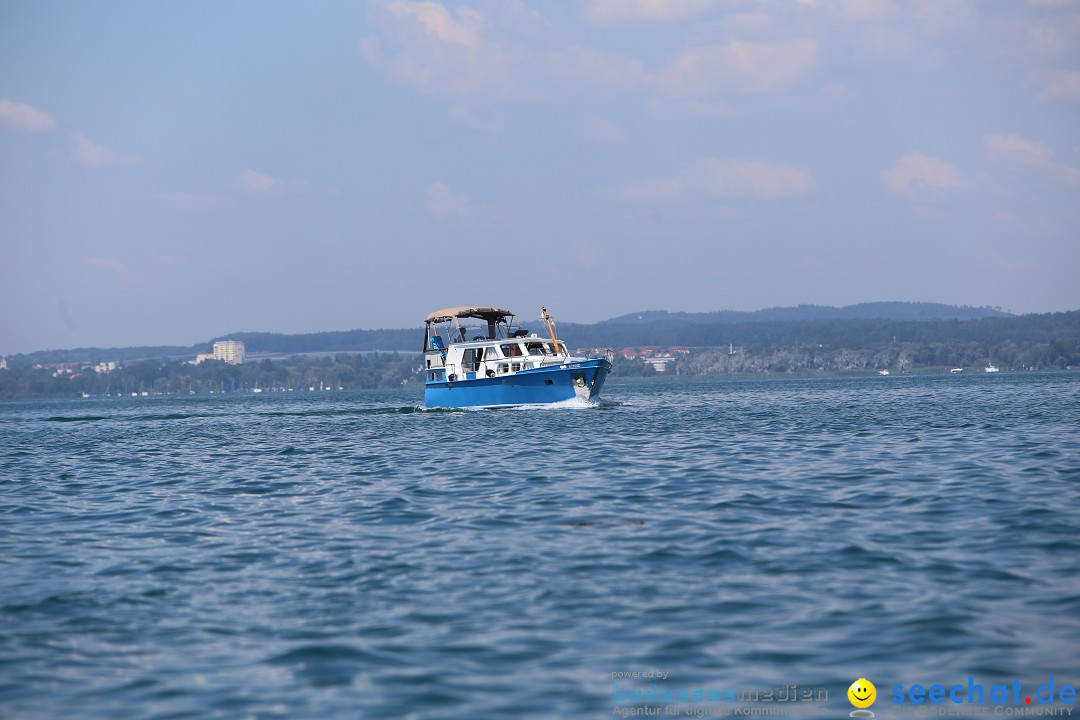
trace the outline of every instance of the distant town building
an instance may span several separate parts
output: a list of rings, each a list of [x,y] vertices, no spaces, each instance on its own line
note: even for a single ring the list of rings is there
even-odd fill
[[[93,369],[97,374],[106,374],[117,369],[117,363],[109,361],[111,362],[101,362],[94,366]]]
[[[675,359],[673,355],[651,355],[653,356],[644,357],[643,359],[645,363],[652,365],[656,372],[662,373],[667,371],[669,364],[673,363]]]
[[[215,358],[213,353],[202,353],[198,354],[192,364],[200,364],[205,361],[214,360]]]
[[[245,357],[245,347],[243,342],[231,340],[215,342],[213,346],[213,358],[224,361],[231,364],[243,364]]]
[[[6,357],[0,357],[0,370],[4,370],[8,368]]]
[[[39,364],[35,365],[35,368],[39,368],[43,367],[54,371],[53,376],[58,377],[65,374],[72,374],[83,367],[83,363],[51,363],[43,366]]]

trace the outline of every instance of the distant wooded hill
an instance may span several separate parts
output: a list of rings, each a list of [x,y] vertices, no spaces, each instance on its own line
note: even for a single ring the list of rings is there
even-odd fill
[[[560,337],[573,347],[607,347],[618,348],[650,346],[722,347],[732,345],[757,348],[811,346],[859,349],[895,342],[923,344],[973,342],[991,346],[1003,343],[1042,343],[1080,341],[1080,311],[1007,317],[986,317],[974,320],[898,320],[876,319],[786,320],[714,323],[667,320],[626,324],[607,322],[594,325],[560,325]]]
[[[1016,316],[991,308],[956,307],[929,303],[869,303],[839,308],[806,305],[753,312],[679,313],[652,311],[633,313],[590,325],[565,322],[558,324],[559,334],[571,347],[607,347],[618,348],[649,346],[728,347],[730,343],[741,347],[776,348],[813,345],[828,348],[870,348],[893,342],[926,344],[966,342],[994,346],[1004,343],[1033,344],[1062,343],[1070,348],[1080,341],[1080,311]],[[11,365],[114,361],[123,362],[148,358],[193,358],[197,353],[209,351],[214,340],[231,339],[244,341],[248,355],[273,354],[330,353],[374,350],[420,352],[422,330],[418,327],[402,329],[358,330],[297,334],[254,332],[235,333],[198,345],[119,348],[89,348],[44,351],[9,357]],[[541,321],[523,321],[528,330],[544,333]]]
[[[840,307],[821,306],[808,304],[791,307],[777,307],[754,311],[736,311],[726,310],[711,312],[695,313],[654,310],[631,313],[601,322],[621,325],[660,322],[689,322],[709,324],[722,323],[742,323],[766,321],[799,321],[816,320],[871,319],[907,321],[942,320],[970,320],[988,317],[1010,317],[1014,315],[997,308],[961,306],[954,306],[936,303],[900,302],[872,302]]]

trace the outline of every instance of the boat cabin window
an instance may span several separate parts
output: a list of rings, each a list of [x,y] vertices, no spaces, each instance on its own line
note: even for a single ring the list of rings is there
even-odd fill
[[[551,354],[566,354],[566,348],[564,344],[560,342],[557,346],[555,343],[550,342],[546,344],[547,348]]]
[[[516,343],[501,344],[500,346],[503,356],[508,357],[518,357],[523,355],[523,353],[520,344]]]
[[[468,348],[464,350],[462,357],[462,366],[465,371],[470,372],[476,372],[480,363],[483,358],[484,348]]]
[[[547,355],[547,350],[543,342],[529,342],[525,344],[530,355]]]

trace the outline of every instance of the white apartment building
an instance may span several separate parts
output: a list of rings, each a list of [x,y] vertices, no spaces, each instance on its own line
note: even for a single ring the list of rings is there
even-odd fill
[[[228,340],[215,342],[213,346],[213,358],[219,360],[223,360],[228,363],[233,364],[243,364],[245,357],[245,347],[243,342],[239,341]]]

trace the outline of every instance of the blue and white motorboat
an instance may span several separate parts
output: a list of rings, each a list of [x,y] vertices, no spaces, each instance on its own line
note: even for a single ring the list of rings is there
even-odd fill
[[[443,309],[430,314],[425,323],[424,353],[425,367],[425,403],[428,408],[499,407],[552,403],[580,398],[585,400],[597,397],[612,366],[613,356],[599,357],[573,356],[556,336],[554,322],[543,308],[541,318],[548,331],[546,338],[521,327],[512,311],[492,307],[462,306]]]

